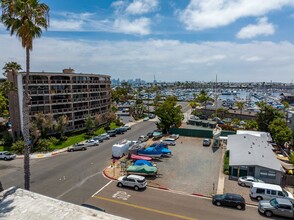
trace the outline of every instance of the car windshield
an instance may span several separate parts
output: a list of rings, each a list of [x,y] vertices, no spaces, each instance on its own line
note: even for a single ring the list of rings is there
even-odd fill
[[[283,192],[286,197],[290,197],[289,196],[288,192],[283,189],[282,190]]]
[[[145,181],[145,179],[141,180],[138,179],[137,182],[142,183],[146,182]]]
[[[274,207],[278,205],[278,201],[277,203],[276,199],[272,199],[271,201],[270,199],[270,204]]]
[[[12,153],[8,152],[3,153],[6,155],[12,155]]]

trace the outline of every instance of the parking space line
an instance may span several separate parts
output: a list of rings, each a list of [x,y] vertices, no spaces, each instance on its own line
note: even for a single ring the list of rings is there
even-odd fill
[[[112,180],[110,181],[96,192],[90,197],[93,197],[101,191],[106,187],[114,181]]]
[[[110,202],[135,208],[140,209],[151,212],[158,213],[164,215],[178,218],[188,220],[198,220],[195,218],[193,218],[177,214],[172,213],[159,210],[151,208],[141,206],[133,204],[130,204],[125,202],[112,199],[98,196],[93,196],[94,198]]]

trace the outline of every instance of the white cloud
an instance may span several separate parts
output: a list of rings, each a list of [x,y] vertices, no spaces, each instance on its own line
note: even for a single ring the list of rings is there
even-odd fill
[[[158,0],[135,0],[127,6],[126,10],[125,10],[127,14],[134,14],[134,15],[138,14],[143,14],[151,12],[156,10],[158,6]]]
[[[240,39],[244,39],[253,38],[260,35],[265,36],[271,35],[275,33],[275,29],[272,23],[268,23],[268,21],[266,17],[264,17],[259,19],[256,25],[253,25],[251,24],[243,28],[237,33],[236,37]]]
[[[134,78],[140,78],[145,80],[152,81],[155,73],[157,79],[163,81],[210,81],[214,80],[217,73],[219,81],[242,82],[262,81],[289,82],[294,79],[293,73],[294,65],[294,44],[289,42],[282,42],[278,43],[259,41],[242,44],[227,42],[213,42],[191,43],[182,42],[175,40],[144,40],[136,42],[122,41],[92,41],[78,40],[74,41],[69,39],[51,38],[43,37],[34,41],[34,46],[31,55],[31,71],[51,71],[58,72],[67,67],[71,67],[77,71],[75,72],[109,74],[113,78],[127,79]],[[25,52],[16,36],[10,37],[8,33],[0,36],[1,47],[0,54],[0,66],[9,61],[17,61],[25,70]]]
[[[294,0],[272,0],[268,1],[256,0],[197,0],[191,0],[188,6],[184,10],[179,12],[179,18],[185,25],[187,30],[202,30],[210,28],[214,28],[228,25],[232,23],[241,18],[248,17],[258,17],[263,16],[272,11],[280,9],[287,6],[292,7],[294,6]]]
[[[147,18],[141,18],[130,21],[126,19],[122,18],[118,19],[116,19],[113,24],[113,27],[116,32],[118,32],[128,34],[133,34],[146,35],[150,33],[150,20]]]

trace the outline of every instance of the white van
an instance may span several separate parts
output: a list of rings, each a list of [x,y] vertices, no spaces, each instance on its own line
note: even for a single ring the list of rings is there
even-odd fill
[[[161,142],[167,145],[175,146],[176,144],[176,142],[174,138],[166,138],[161,141]]]
[[[127,154],[129,147],[130,147],[136,142],[132,141],[124,140],[120,142],[113,145],[112,148],[112,157],[114,158],[118,158],[122,157],[126,154]]]
[[[273,198],[285,198],[293,200],[293,195],[289,192],[283,189],[282,188],[281,186],[272,184],[262,183],[253,183],[253,184],[250,189],[250,197],[259,200],[269,200]]]

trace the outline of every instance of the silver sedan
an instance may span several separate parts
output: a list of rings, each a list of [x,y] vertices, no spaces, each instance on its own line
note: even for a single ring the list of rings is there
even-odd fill
[[[242,176],[244,177],[240,177],[238,180],[238,184],[242,186],[253,186],[251,185],[255,182],[258,182],[263,183],[263,181],[259,179],[257,179],[251,176]]]

